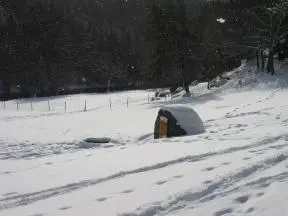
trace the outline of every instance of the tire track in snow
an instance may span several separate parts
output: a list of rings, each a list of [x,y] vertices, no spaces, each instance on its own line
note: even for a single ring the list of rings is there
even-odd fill
[[[223,192],[223,191],[241,180],[251,176],[257,172],[265,170],[270,168],[288,159],[288,151],[275,157],[269,158],[261,162],[242,169],[238,172],[227,176],[223,176],[220,180],[213,182],[205,188],[199,191],[195,192],[188,191],[177,196],[172,197],[160,202],[151,203],[146,205],[142,207],[138,207],[134,212],[128,213],[124,213],[118,215],[120,216],[146,216],[163,215],[167,215],[173,212],[184,208],[189,205],[193,202],[204,202],[212,200],[218,196],[226,194],[236,189],[226,192],[228,191]],[[248,183],[244,186],[249,186],[254,185],[258,183],[262,183],[266,180],[267,181],[273,179],[273,175],[272,177],[260,179],[260,180]],[[274,177],[274,179],[281,179],[288,178],[288,172],[286,172]]]
[[[217,156],[232,153],[239,151],[246,150],[263,146],[272,144],[282,139],[288,140],[288,134],[281,135],[283,136],[270,137],[259,141],[253,144],[239,147],[234,147],[226,149],[221,151],[215,152],[209,152],[204,154],[198,155],[190,155],[172,160],[159,163],[149,166],[141,167],[136,169],[125,171],[121,171],[106,177],[94,179],[79,181],[81,182],[71,183],[66,185],[35,192],[23,194],[19,194],[12,196],[7,197],[0,199],[0,211],[6,209],[30,204],[40,200],[42,200],[61,195],[102,183],[124,177],[130,175],[151,171],[182,163],[189,162],[194,162],[204,160],[214,156]]]

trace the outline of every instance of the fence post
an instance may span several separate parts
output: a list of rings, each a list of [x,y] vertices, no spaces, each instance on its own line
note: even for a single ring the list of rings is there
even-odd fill
[[[4,110],[6,110],[6,101],[4,99]]]
[[[65,113],[67,110],[67,104],[66,100],[64,105],[65,109]]]
[[[32,112],[33,110],[33,103],[32,98],[30,102],[31,110]]]
[[[110,110],[112,110],[112,106],[111,99],[109,97],[109,102]]]
[[[149,93],[148,96],[148,105],[150,102]]]
[[[19,111],[19,102],[17,98],[17,111]]]
[[[129,99],[127,95],[127,109],[129,105]]]
[[[48,107],[48,111],[52,110],[51,109],[50,105],[50,101],[49,100],[47,101]]]
[[[84,108],[84,112],[88,111],[87,110],[87,100],[85,100]]]

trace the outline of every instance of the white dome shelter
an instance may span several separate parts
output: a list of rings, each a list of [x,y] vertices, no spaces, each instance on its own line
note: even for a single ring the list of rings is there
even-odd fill
[[[154,132],[154,138],[171,137],[189,135],[195,135],[200,134],[205,132],[205,130],[203,122],[197,113],[191,107],[183,105],[175,104],[177,105],[168,105],[164,106],[160,109],[155,123]]]

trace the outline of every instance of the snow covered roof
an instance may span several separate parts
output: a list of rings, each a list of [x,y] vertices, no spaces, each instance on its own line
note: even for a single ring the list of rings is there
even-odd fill
[[[172,114],[177,121],[180,126],[186,131],[187,135],[194,135],[204,133],[205,131],[204,125],[201,119],[197,113],[191,107],[183,105],[177,104],[173,104],[175,105],[166,105],[161,108],[161,110],[168,111]]]

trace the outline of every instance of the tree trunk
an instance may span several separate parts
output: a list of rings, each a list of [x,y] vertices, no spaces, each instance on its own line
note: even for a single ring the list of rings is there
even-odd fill
[[[190,93],[189,86],[189,82],[185,80],[183,84],[184,84],[184,88],[186,92],[186,93]]]
[[[257,49],[256,52],[257,66],[257,70],[261,69],[260,68],[259,57],[259,49]]]
[[[265,51],[261,50],[261,68],[263,73],[265,68],[265,63],[264,52]]]
[[[269,52],[268,60],[267,65],[267,70],[269,74],[270,72],[272,76],[273,75],[275,74],[274,63],[274,51],[272,48]]]
[[[3,90],[4,88],[4,93],[9,94],[10,92],[10,85],[11,87],[9,80],[4,80],[4,85]]]
[[[183,85],[184,89],[188,95],[190,93],[189,86],[189,71],[187,69],[187,64],[185,64],[185,59],[182,55],[180,58],[180,67],[182,71]]]

